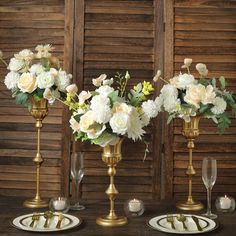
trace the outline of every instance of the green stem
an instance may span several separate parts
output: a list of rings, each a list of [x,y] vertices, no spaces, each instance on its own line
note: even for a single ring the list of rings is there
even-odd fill
[[[1,57],[0,59],[8,68],[8,65],[5,60],[4,61]]]
[[[121,97],[123,97],[127,84],[128,79],[125,79],[125,83],[126,84],[122,85],[121,92]]]

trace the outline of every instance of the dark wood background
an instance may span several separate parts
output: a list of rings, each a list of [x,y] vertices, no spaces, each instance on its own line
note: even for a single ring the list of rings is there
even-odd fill
[[[128,69],[133,79],[130,86],[143,80],[150,81],[158,68],[164,69],[167,78],[178,72],[185,56],[193,58],[194,64],[202,62],[207,64],[211,75],[225,75],[229,82],[229,88],[235,90],[236,69],[236,2],[220,0],[173,0],[167,1],[157,0],[30,0],[0,0],[0,47],[4,52],[7,60],[16,52],[24,48],[33,48],[38,44],[50,43],[56,47],[55,53],[60,57],[65,69],[73,73],[73,79],[81,89],[91,89],[91,79],[103,73],[112,76],[118,71],[124,72]],[[142,199],[181,198],[186,195],[187,180],[185,173],[188,155],[185,141],[181,134],[181,121],[176,120],[172,125],[166,126],[165,117],[161,115],[147,129],[147,138],[150,142],[150,152],[146,161],[142,162],[144,146],[141,142],[133,143],[127,139],[123,148],[123,159],[119,165],[116,179],[117,187],[120,192],[119,198],[124,199],[135,196]],[[104,191],[108,185],[107,169],[101,158],[100,148],[84,143],[73,144],[68,123],[69,112],[59,104],[54,104],[50,109],[48,117],[44,121],[42,148],[45,161],[42,167],[42,194],[48,197],[72,193],[69,178],[70,153],[72,149],[85,151],[86,174],[82,186],[82,197],[86,199],[99,199],[106,198]],[[33,158],[35,154],[36,140],[34,121],[28,114],[27,109],[17,106],[4,85],[5,68],[1,63],[0,71],[0,195],[9,195],[32,196],[35,188]],[[194,181],[194,191],[197,198],[205,198],[205,191],[201,178],[201,159],[206,156],[217,157],[219,177],[213,191],[215,195],[227,193],[236,196],[236,159],[235,150],[236,124],[234,120],[230,129],[223,136],[219,136],[212,122],[201,120],[201,136],[196,140],[196,150],[194,154],[194,164],[197,169],[197,176]],[[157,95],[161,85],[160,82],[155,89]]]

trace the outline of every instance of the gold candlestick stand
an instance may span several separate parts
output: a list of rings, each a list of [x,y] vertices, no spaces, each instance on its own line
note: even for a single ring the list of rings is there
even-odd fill
[[[197,116],[192,118],[190,122],[184,122],[183,126],[182,135],[188,140],[188,144],[187,146],[189,150],[189,164],[186,173],[189,177],[189,188],[188,197],[187,201],[183,202],[179,202],[175,205],[178,209],[187,210],[199,210],[203,209],[203,204],[199,202],[194,201],[192,195],[192,178],[196,173],[192,163],[192,154],[194,147],[194,142],[195,138],[199,136],[199,124],[200,118],[201,117]]]
[[[34,208],[41,208],[48,207],[48,202],[40,198],[40,167],[43,162],[43,160],[42,156],[40,152],[40,134],[42,126],[42,120],[46,117],[48,113],[47,100],[43,99],[39,100],[41,101],[36,101],[32,98],[30,99],[32,106],[30,113],[36,119],[36,123],[35,125],[37,129],[37,152],[35,157],[33,160],[36,166],[36,194],[34,198],[25,201],[24,204],[25,207]]]
[[[115,212],[114,207],[114,201],[118,192],[114,184],[114,177],[116,173],[116,169],[115,168],[118,162],[122,159],[121,150],[121,145],[123,141],[123,139],[121,139],[116,145],[112,146],[113,145],[108,145],[103,148],[102,160],[107,164],[109,168],[108,170],[108,174],[110,177],[110,184],[106,191],[106,195],[107,193],[109,200],[110,198],[110,211],[108,215],[106,216],[102,216],[97,218],[96,221],[97,224],[103,226],[111,226],[109,227],[116,226],[121,226],[126,224],[127,222],[127,218],[122,216],[118,217]]]

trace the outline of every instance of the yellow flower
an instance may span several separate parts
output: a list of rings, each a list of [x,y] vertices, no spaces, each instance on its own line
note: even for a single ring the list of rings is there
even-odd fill
[[[143,88],[142,89],[142,93],[145,95],[149,95],[150,93],[150,92],[154,91],[154,89],[151,83],[149,82],[144,81],[142,84]]]

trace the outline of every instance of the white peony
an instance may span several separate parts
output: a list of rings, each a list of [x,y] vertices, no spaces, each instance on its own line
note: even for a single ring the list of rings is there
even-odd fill
[[[102,123],[104,124],[108,122],[111,119],[112,113],[110,106],[110,101],[108,98],[101,95],[97,95],[92,98],[90,108],[93,112],[94,119],[97,123],[102,124]]]
[[[76,121],[74,117],[71,117],[70,121],[69,121],[71,129],[72,127],[73,133],[78,132],[80,132],[80,124]]]
[[[172,78],[171,80],[170,78],[170,84],[174,85],[176,88],[181,89],[185,89],[191,85],[193,84],[197,84],[197,80],[195,80],[193,75],[185,73],[183,74],[181,74]]]
[[[208,72],[208,70],[205,64],[201,63],[198,63],[196,66],[196,70],[198,71],[201,76],[207,76]]]
[[[107,85],[102,85],[104,86],[101,86],[97,89],[95,91],[104,96],[108,96],[110,93],[114,91],[114,88],[111,87]]]
[[[211,111],[215,114],[217,115],[220,114],[224,113],[225,109],[226,111],[227,104],[224,99],[220,97],[216,97],[213,102],[214,106],[214,107],[211,108]]]
[[[95,79],[92,79],[92,81],[93,85],[97,87],[101,86],[102,82],[106,79],[107,75],[105,74],[101,74],[100,76]]]
[[[142,121],[140,120],[138,112],[137,113],[136,109],[133,109],[133,110],[130,116],[130,120],[127,132],[128,138],[130,138],[134,140],[134,141],[138,139],[142,140],[142,135],[145,134],[145,131],[142,129],[143,125]]]
[[[78,92],[78,88],[76,84],[72,84],[68,86],[67,86],[66,90],[68,93],[75,94]]]
[[[92,96],[90,92],[88,91],[89,92],[83,91],[82,90],[78,96],[79,102],[81,105],[85,103],[84,102]]]
[[[23,60],[30,61],[34,58],[34,54],[31,50],[27,49],[23,49],[25,50],[21,50],[18,54],[14,54],[15,58],[19,60]]]
[[[38,87],[41,89],[49,88],[53,86],[54,84],[55,79],[53,75],[49,72],[44,72],[40,74],[36,77],[37,79]]]
[[[44,67],[40,64],[34,64],[29,68],[29,72],[32,74],[37,76],[38,75],[44,72]]]
[[[117,134],[123,135],[127,132],[128,128],[130,125],[130,116],[126,113],[122,112],[118,112],[114,114],[110,120],[110,122],[109,123],[111,127],[113,132]]]
[[[152,100],[148,100],[144,102],[143,101],[142,106],[143,111],[149,118],[153,118],[157,116],[158,112],[158,108],[156,103],[154,103],[156,102]]]
[[[184,98],[185,102],[186,102],[193,105],[197,108],[201,107],[200,106],[200,103],[205,104],[203,105],[212,103],[215,98],[216,94],[215,95],[214,89],[212,85],[208,85],[206,88],[205,86],[201,84],[196,84],[198,85],[192,85],[186,90],[186,94]]]
[[[178,92],[177,88],[170,84],[165,84],[161,90],[161,96],[160,94],[162,101],[163,99],[163,106],[165,110],[166,111],[170,113],[174,112],[179,104],[180,102],[178,98]]]
[[[58,88],[60,91],[64,92],[66,91],[66,87],[69,86],[71,78],[72,78],[72,75],[71,74],[67,74],[65,71],[61,70],[58,72],[58,76],[56,77],[55,84]]]
[[[15,58],[11,58],[10,61],[8,68],[8,69],[12,71],[17,71],[15,72],[22,70],[24,67],[25,69],[25,64],[23,60],[20,60]]]
[[[4,82],[7,88],[11,90],[12,89],[13,89],[17,88],[17,84],[20,77],[20,74],[14,71],[9,72],[6,76],[5,79],[5,81]]]

